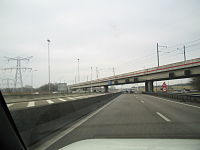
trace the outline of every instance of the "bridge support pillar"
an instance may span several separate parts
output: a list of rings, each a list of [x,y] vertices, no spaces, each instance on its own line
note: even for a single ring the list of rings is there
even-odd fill
[[[145,84],[145,92],[153,92],[154,91],[153,82],[154,81],[146,81]]]
[[[93,91],[93,87],[90,87],[90,91],[92,94]]]
[[[104,86],[104,92],[107,93],[108,91],[108,86]]]

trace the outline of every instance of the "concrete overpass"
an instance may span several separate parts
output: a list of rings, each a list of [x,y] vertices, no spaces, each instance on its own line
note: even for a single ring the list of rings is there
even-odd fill
[[[89,88],[98,87],[104,87],[105,92],[109,91],[108,90],[108,86],[115,85],[128,84],[145,82],[145,91],[148,92],[153,92],[154,88],[153,87],[153,82],[156,81],[175,79],[188,78],[200,75],[200,58],[199,58],[194,59],[170,64],[169,64],[158,67],[155,67],[141,70],[122,74],[117,75],[99,79],[86,82],[84,82],[77,84],[70,85],[69,87],[71,90],[75,90],[79,89],[86,90]]]

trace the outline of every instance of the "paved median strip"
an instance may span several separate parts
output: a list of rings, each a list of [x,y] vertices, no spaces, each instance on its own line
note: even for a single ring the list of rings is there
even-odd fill
[[[50,104],[55,103],[51,100],[45,100]]]
[[[168,122],[172,121],[160,113],[158,112],[155,113],[158,115],[163,119]]]
[[[31,107],[35,106],[35,102],[33,100],[32,102],[28,102],[28,103],[27,107]]]

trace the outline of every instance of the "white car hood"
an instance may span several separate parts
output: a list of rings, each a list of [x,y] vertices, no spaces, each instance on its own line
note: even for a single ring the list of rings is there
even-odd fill
[[[198,139],[87,139],[89,140],[85,140],[73,143],[65,147],[61,148],[61,150],[200,150],[200,140]]]

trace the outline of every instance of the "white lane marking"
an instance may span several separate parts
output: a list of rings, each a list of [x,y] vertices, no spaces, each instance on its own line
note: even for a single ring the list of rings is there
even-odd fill
[[[66,97],[71,100],[76,100],[76,98],[70,97]]]
[[[61,101],[67,101],[65,99],[59,98],[57,99]]]
[[[82,98],[85,96],[78,96],[74,98],[79,98],[77,99]]]
[[[164,101],[168,101],[173,103],[181,104],[186,106],[194,107],[194,108],[199,108],[200,109],[200,107],[199,106],[194,106],[195,105],[185,104],[185,103],[181,103],[181,102],[175,102],[176,101],[168,100],[163,98],[160,98],[160,97],[156,97],[157,99],[164,100]],[[154,96],[155,97],[155,96]]]
[[[114,99],[108,103],[104,105],[94,112],[90,114],[84,118],[80,120],[75,124],[70,127],[62,132],[58,134],[53,138],[48,140],[38,147],[37,146],[37,150],[42,150],[46,149],[53,144],[62,138],[66,135],[73,131],[75,129],[88,120],[95,115],[108,106],[116,100],[118,99]]]
[[[155,113],[158,115],[163,119],[168,122],[172,121],[160,113],[158,112]]]
[[[35,102],[33,100],[32,102],[28,102],[28,103],[27,107],[31,107],[35,106]]]
[[[87,95],[87,97],[94,97],[94,95]],[[97,96],[98,96],[98,95],[97,94]]]
[[[13,104],[7,104],[8,108],[9,107],[13,106]]]
[[[85,96],[78,96],[80,97],[75,97],[79,99],[84,98],[88,98]]]
[[[141,103],[144,103],[143,99],[142,101],[141,99]]]
[[[50,104],[55,103],[51,100],[45,100]]]

